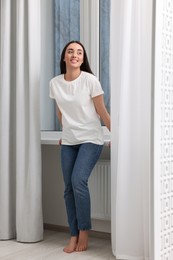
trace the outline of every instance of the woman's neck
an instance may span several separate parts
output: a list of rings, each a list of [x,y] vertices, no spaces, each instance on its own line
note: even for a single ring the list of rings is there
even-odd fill
[[[74,80],[79,77],[79,76],[81,72],[81,70],[75,70],[71,71],[67,71],[65,75],[64,73],[64,77],[66,81],[70,81]]]

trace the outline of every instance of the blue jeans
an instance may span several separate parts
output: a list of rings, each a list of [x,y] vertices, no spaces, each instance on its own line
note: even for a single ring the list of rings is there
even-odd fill
[[[65,186],[64,195],[67,213],[68,221],[70,229],[71,236],[76,236],[79,234],[79,230],[87,230],[91,229],[91,217],[90,200],[90,196],[88,186],[88,179],[96,163],[100,156],[103,146],[104,145],[99,145],[91,143],[84,143],[77,145],[61,145],[61,163],[64,181]]]

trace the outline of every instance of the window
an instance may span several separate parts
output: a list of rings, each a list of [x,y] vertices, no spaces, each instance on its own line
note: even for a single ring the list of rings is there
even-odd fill
[[[71,40],[80,40],[84,45],[86,49],[92,70],[98,78],[99,78],[105,93],[104,97],[107,109],[110,111],[110,98],[109,75],[109,22],[110,0],[94,0],[96,1],[88,0],[52,0],[50,1],[42,0],[41,19],[41,41],[42,45],[41,58],[41,96],[41,130],[48,130],[50,131],[61,130],[59,122],[58,122],[55,110],[55,102],[49,98],[49,82],[51,78],[60,73],[59,66],[61,51],[66,43]]]

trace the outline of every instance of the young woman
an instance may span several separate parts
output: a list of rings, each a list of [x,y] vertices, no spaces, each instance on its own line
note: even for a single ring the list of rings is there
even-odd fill
[[[74,251],[83,251],[87,249],[88,245],[88,232],[91,228],[90,203],[90,197],[88,187],[88,179],[101,153],[104,144],[103,135],[101,124],[101,119],[110,131],[110,116],[105,107],[103,96],[104,92],[98,79],[92,73],[84,46],[79,41],[71,41],[63,49],[60,62],[61,74],[57,76],[50,81],[50,97],[56,100],[57,108],[57,115],[62,127],[62,138],[60,142],[61,146],[61,163],[65,187],[64,194],[68,220],[71,236],[69,243],[64,249],[65,252],[70,253]]]

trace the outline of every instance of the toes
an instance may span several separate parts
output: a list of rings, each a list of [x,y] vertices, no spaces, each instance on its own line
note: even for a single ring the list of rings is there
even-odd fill
[[[75,251],[79,252],[88,250],[87,249],[87,246],[85,245],[78,245],[75,250]]]
[[[71,238],[68,245],[62,250],[67,253],[71,253],[75,251],[77,244],[77,242],[78,238],[76,237],[71,237]]]
[[[62,250],[67,253],[71,253],[75,251],[74,250],[67,247]]]

